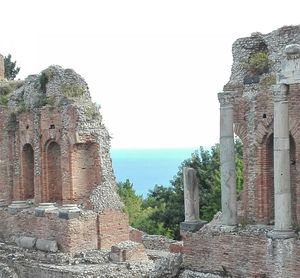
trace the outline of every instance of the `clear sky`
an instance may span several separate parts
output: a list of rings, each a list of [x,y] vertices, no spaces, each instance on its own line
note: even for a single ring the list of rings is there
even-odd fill
[[[104,121],[113,137],[112,148],[162,148],[210,146],[218,141],[219,133],[219,107],[217,96],[229,78],[232,61],[231,46],[236,38],[248,36],[257,31],[266,33],[285,25],[300,24],[299,9],[300,1],[224,0],[191,1],[163,0],[119,0],[84,0],[45,0],[7,1],[1,0],[0,5],[0,52],[4,55],[11,54],[21,68],[18,78],[23,78],[30,74],[38,73],[52,64],[58,64],[65,68],[72,68],[84,77],[89,85],[93,100],[100,104]]]

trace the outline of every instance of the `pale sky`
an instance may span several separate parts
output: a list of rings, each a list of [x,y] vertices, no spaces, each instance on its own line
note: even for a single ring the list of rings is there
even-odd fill
[[[299,9],[299,1],[217,0],[201,1],[153,0],[149,1],[137,0],[104,1],[98,0],[44,0],[8,1],[0,0],[0,52],[4,55],[11,54],[21,68],[18,78],[24,78],[28,75],[40,72],[51,64],[58,64],[65,68],[72,68],[86,79],[94,101],[100,104],[104,122],[113,138],[112,148],[177,148],[210,146],[219,141],[219,107],[217,96],[229,78],[232,61],[231,45],[237,38],[248,36],[257,31],[267,33],[285,25],[293,25],[300,24]]]

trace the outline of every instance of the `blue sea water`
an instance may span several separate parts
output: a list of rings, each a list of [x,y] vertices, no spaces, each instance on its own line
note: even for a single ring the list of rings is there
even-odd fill
[[[170,186],[170,180],[177,174],[179,166],[185,159],[190,158],[192,153],[194,152],[196,148],[190,148],[186,149],[112,149],[111,154],[114,172],[118,181],[125,181],[127,178],[132,183],[137,194],[146,197],[147,193],[157,184],[166,186]]]

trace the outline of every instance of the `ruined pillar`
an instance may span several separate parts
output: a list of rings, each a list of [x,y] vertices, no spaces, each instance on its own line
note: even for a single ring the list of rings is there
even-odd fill
[[[200,220],[199,219],[199,189],[196,175],[196,171],[193,168],[185,167],[183,169],[183,176],[184,192],[184,196],[185,218],[185,222],[194,221]]]
[[[220,104],[220,162],[221,182],[222,216],[222,224],[228,226],[233,226],[237,224],[237,208],[236,185],[235,163],[234,146],[233,119],[233,112],[232,97],[231,93],[219,93],[218,96]]]
[[[274,90],[273,94],[274,100],[274,181],[275,215],[275,225],[272,237],[279,238],[287,238],[295,236],[292,230],[291,196],[290,173],[290,152],[289,129],[288,100],[288,93],[289,85],[281,84],[279,89]]]
[[[200,229],[207,221],[201,221],[199,217],[199,188],[195,169],[188,167],[183,167],[183,175],[184,197],[185,219],[185,221],[180,224],[181,233],[187,232],[194,232]]]
[[[0,54],[0,80],[4,79],[5,73],[4,61],[4,57]]]

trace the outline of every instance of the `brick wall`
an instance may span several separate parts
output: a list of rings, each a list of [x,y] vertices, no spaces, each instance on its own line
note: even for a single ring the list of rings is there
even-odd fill
[[[101,184],[101,180],[100,175],[101,171],[100,167],[99,150],[99,145],[95,143],[89,143],[91,144],[84,143],[86,144],[75,144],[72,151],[71,155],[72,175],[72,195],[74,201],[85,204],[85,206],[90,207],[90,203],[88,202],[90,194],[95,187],[96,189],[96,185]]]
[[[267,238],[264,232],[257,229],[256,232],[248,233],[229,233],[212,231],[206,232],[198,232],[193,234],[189,233],[184,240],[184,266],[185,268],[201,272],[209,272],[213,273],[226,274],[230,277],[238,277],[257,278],[261,277],[268,278],[278,277],[283,278],[298,278],[300,271],[300,241],[296,239],[282,240],[272,240]]]
[[[80,217],[67,220],[58,217],[58,212],[47,213],[42,218],[34,215],[34,207],[15,214],[9,214],[6,208],[0,208],[0,217],[1,221],[0,230],[0,239],[7,242],[13,242],[15,237],[24,236],[29,236],[43,239],[56,240],[61,251],[66,252],[72,252],[96,249],[109,249],[114,245],[123,241],[129,240],[128,218],[126,214],[120,211],[114,210],[108,210],[100,214],[88,210],[83,212]]]
[[[241,195],[242,203],[241,205],[242,215],[246,218],[265,224],[273,223],[274,219],[274,210],[273,159],[273,100],[271,91],[268,89],[254,92],[236,92],[232,93],[234,100],[234,115],[235,133],[239,136],[243,143],[244,161],[244,189]],[[300,144],[300,120],[299,116],[300,106],[300,85],[291,85],[289,95],[290,140],[291,174],[292,206],[293,224],[300,224],[300,191],[297,185],[299,181],[300,165],[300,156],[299,152]]]
[[[68,220],[59,218],[57,213],[48,213],[42,217],[35,217],[33,209],[23,211],[15,215],[10,214],[4,209],[0,209],[0,216],[1,220],[0,231],[0,238],[5,241],[9,242],[13,242],[15,237],[24,236],[29,236],[43,239],[56,240],[61,251],[66,252],[72,252],[97,249],[97,217],[96,213],[91,213],[85,214],[81,217]]]
[[[111,246],[123,241],[129,240],[129,235],[128,216],[124,213],[118,210],[108,209],[103,212],[98,214],[98,229],[99,233],[98,246],[99,249],[110,249]]]

